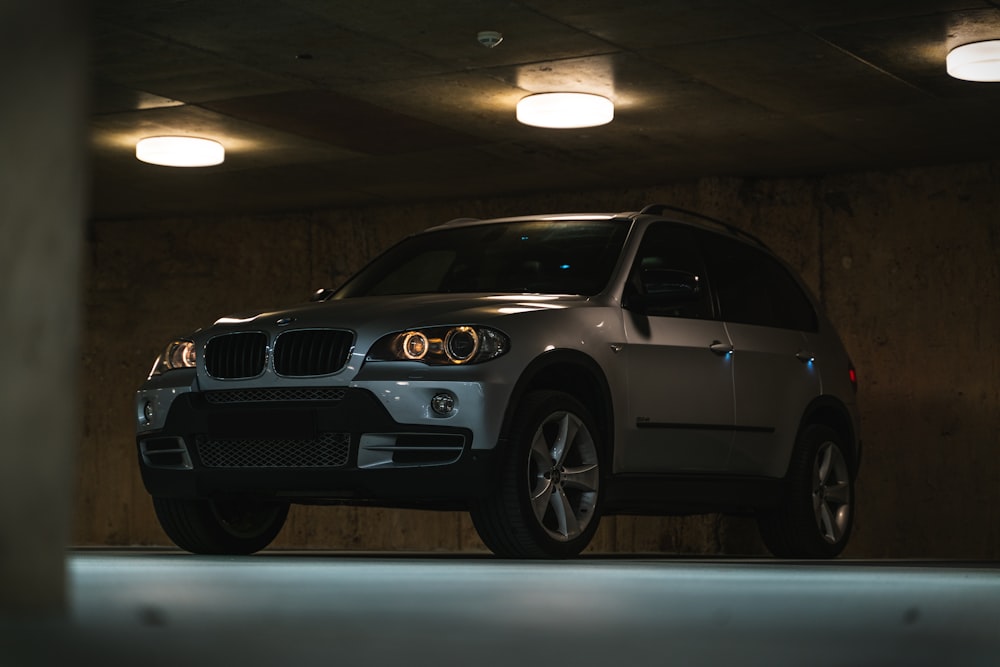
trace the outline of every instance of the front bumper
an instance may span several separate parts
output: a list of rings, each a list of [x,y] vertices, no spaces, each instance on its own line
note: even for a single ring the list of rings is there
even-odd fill
[[[381,400],[365,388],[341,387],[318,392],[311,388],[207,392],[187,391],[172,396],[167,411],[156,418],[155,428],[139,428],[137,443],[142,478],[150,495],[163,497],[204,498],[237,495],[287,499],[293,502],[370,504],[400,506],[458,508],[489,493],[499,481],[496,448],[473,448],[473,429],[447,424],[440,420],[421,423],[400,423],[392,417]]]

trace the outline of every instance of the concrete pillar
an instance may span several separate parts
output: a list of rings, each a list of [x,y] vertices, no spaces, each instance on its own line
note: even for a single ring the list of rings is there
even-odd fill
[[[77,411],[82,247],[85,185],[85,103],[88,88],[87,43],[88,3],[71,0],[8,0],[0,4],[0,151],[0,616],[61,615],[66,605],[65,549],[68,544],[73,457],[80,434]]]

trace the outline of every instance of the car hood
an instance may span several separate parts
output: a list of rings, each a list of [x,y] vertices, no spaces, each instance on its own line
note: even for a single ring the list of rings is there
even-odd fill
[[[415,327],[458,324],[472,324],[485,323],[505,316],[527,312],[565,308],[589,303],[592,298],[574,295],[507,294],[423,294],[364,297],[304,304],[288,308],[224,317],[216,321],[213,330],[286,328],[291,329],[322,327],[340,328],[354,330],[380,330],[385,332]]]

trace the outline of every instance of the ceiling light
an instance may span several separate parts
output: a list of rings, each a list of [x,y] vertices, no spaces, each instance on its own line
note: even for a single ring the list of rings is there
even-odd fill
[[[1000,40],[990,40],[966,44],[958,47],[949,52],[946,61],[948,74],[956,78],[969,81],[990,82],[1000,81]]]
[[[614,118],[614,104],[610,99],[598,95],[583,93],[543,93],[527,96],[518,102],[516,108],[516,117],[519,122],[528,125],[547,128],[577,128],[597,126],[609,123]]]
[[[224,161],[225,151],[223,146],[219,142],[209,139],[185,136],[158,136],[141,139],[136,145],[136,156],[139,160],[156,165],[180,167],[200,167],[217,165]]]

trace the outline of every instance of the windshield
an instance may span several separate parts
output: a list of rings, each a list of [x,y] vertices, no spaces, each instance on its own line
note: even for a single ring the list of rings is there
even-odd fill
[[[488,293],[536,293],[594,295],[604,289],[615,266],[628,230],[627,220],[540,220],[465,226],[419,234],[404,240],[373,261],[335,294],[333,299],[384,295],[459,292]]]

